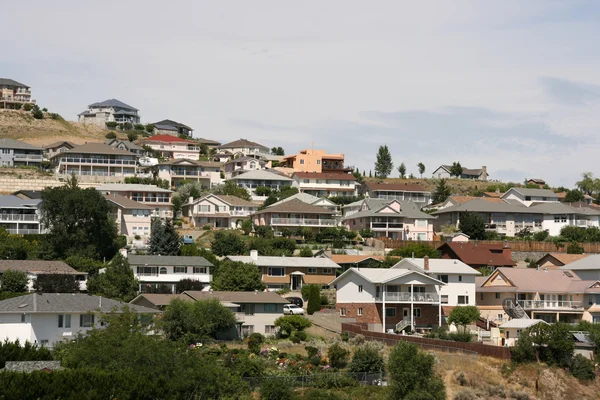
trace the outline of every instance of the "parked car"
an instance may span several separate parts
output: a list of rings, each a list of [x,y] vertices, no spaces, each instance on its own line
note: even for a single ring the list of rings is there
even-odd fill
[[[183,235],[182,240],[184,244],[194,244],[194,237],[191,235]]]
[[[302,308],[303,306],[303,302],[302,298],[298,297],[289,297],[285,299],[289,301],[289,302],[298,306]]]
[[[283,310],[284,314],[291,315],[304,315],[304,309],[294,304],[287,304],[283,306]]]

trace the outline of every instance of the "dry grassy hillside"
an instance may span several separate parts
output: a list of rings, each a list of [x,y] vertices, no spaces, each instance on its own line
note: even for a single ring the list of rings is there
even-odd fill
[[[472,180],[454,179],[448,179],[447,181],[448,185],[452,187],[454,194],[466,194],[473,190],[481,190],[486,191],[487,186],[498,183],[489,181],[485,182]],[[410,179],[390,178],[384,179],[370,178],[366,178],[365,182],[381,182],[397,184],[418,185],[427,190],[434,191],[438,182],[436,179],[426,178],[421,179],[417,178]]]

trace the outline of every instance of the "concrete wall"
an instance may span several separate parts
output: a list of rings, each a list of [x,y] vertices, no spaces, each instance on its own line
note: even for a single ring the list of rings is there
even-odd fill
[[[53,178],[43,179],[32,179],[13,177],[15,176],[0,176],[0,193],[12,193],[19,190],[35,190],[40,191],[47,187],[55,187],[64,185],[66,183]],[[96,187],[106,183],[106,181],[84,182],[79,179],[84,177],[78,177],[79,182],[79,186],[83,188]],[[113,178],[110,182],[121,181],[124,179],[117,177],[95,177],[98,178]]]

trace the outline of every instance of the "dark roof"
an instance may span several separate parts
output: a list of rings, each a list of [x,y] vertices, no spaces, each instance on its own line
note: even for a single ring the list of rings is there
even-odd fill
[[[444,258],[448,257],[453,259],[457,259],[470,266],[477,265],[483,265],[497,267],[515,266],[516,264],[513,260],[508,257],[502,244],[483,244],[475,242],[448,242],[441,245],[438,249],[441,251]]]
[[[109,99],[104,101],[91,104],[89,107],[115,107],[132,110],[135,111],[139,111],[139,110],[131,106],[116,99]]]
[[[41,191],[29,190],[20,190],[18,191],[11,194],[11,195],[19,197],[19,195],[21,195],[26,198],[31,199],[40,200],[41,198]]]
[[[193,130],[192,128],[188,126],[172,120],[166,119],[158,122],[152,123],[155,127],[160,126],[169,126],[177,128],[184,128],[189,130]]]
[[[217,291],[187,291],[183,293],[198,301],[203,300],[216,299],[220,301],[225,301],[235,303],[266,303],[289,304],[289,301],[274,292],[263,292],[259,291],[251,292]]]
[[[293,175],[297,176],[304,179],[322,179],[337,180],[341,180],[356,181],[355,175],[344,173],[327,173],[305,172],[295,172]]]
[[[394,183],[372,182],[367,182],[365,185],[368,190],[379,191],[398,191],[415,192],[432,193],[428,190],[417,184],[399,183]]]
[[[462,175],[473,176],[478,176],[482,174],[482,168],[476,169],[471,169],[463,167],[462,171]],[[440,167],[443,167],[446,171],[450,172],[450,171],[452,167],[451,165],[443,165]],[[486,173],[486,175],[488,175],[489,176],[490,175]]]
[[[284,213],[288,212],[293,213],[318,214],[327,214],[331,215],[336,212],[327,209],[323,207],[308,204],[296,199],[282,203],[275,204],[257,212],[254,214],[271,213]]]
[[[59,157],[64,155],[75,154],[97,154],[120,155],[135,156],[135,154],[128,151],[112,147],[104,143],[94,142],[90,142],[75,147],[69,150],[63,151],[65,152],[55,154],[51,158]]]
[[[156,307],[161,307],[166,306],[170,304],[171,300],[176,299],[187,301],[194,301],[191,297],[185,294],[170,294],[148,293],[141,293],[130,302],[130,304],[137,304],[140,299],[144,299],[151,303]]]
[[[74,143],[69,141],[57,141],[43,146],[44,149],[51,149],[62,146],[63,145],[68,145],[72,148],[78,145]]]
[[[19,87],[30,88],[30,87],[24,84],[18,82],[14,80],[6,78],[0,78],[0,86],[12,86]]]
[[[148,255],[129,255],[128,258],[130,265],[140,265],[161,266],[190,266],[211,267],[214,266],[203,257],[189,256],[170,256]]]
[[[146,205],[133,200],[115,193],[109,194],[103,194],[104,198],[108,201],[116,205],[121,208],[126,209],[152,209],[152,207]]]
[[[52,274],[86,274],[83,272],[79,272],[74,269],[62,261],[31,260],[0,260],[0,273],[9,270],[13,270],[33,273]]]
[[[33,150],[42,151],[44,150],[40,147],[34,146],[27,143],[7,138],[0,138],[0,148],[14,149],[29,150]]]
[[[222,143],[220,142],[208,139],[202,138],[195,138],[195,140],[201,144],[213,145],[218,146]]]
[[[128,307],[131,311],[139,313],[157,313],[157,310],[110,299],[103,297],[80,293],[53,293],[49,294],[37,293],[33,293],[0,301],[0,313],[84,313],[97,311],[105,313],[116,312],[120,312],[123,307]]]
[[[245,146],[252,147],[260,147],[268,149],[266,146],[250,141],[246,139],[240,139],[224,144],[218,147],[221,148],[230,148],[247,147]]]

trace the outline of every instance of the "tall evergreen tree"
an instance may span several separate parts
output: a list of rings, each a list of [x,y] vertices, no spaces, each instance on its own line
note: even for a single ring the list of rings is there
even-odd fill
[[[450,169],[450,175],[459,178],[461,177],[463,172],[463,168],[460,163],[461,162],[453,162],[453,164]]]
[[[465,234],[468,235],[471,240],[481,240],[485,239],[485,226],[484,222],[482,218],[479,214],[472,212],[461,212],[460,217],[459,230]]]
[[[420,162],[417,164],[418,168],[421,178],[423,177],[423,173],[425,172],[425,165],[421,162]]]
[[[150,254],[161,255],[179,255],[181,243],[181,239],[179,235],[175,230],[172,221],[168,220],[164,222],[159,219],[153,219],[151,227],[151,235],[149,249]]]
[[[403,161],[398,168],[398,171],[401,179],[404,179],[406,176],[406,167]]]
[[[375,173],[376,177],[381,178],[386,178],[390,175],[393,168],[393,164],[391,154],[386,144],[382,146],[380,146],[377,155],[377,159],[375,163]]]
[[[131,267],[127,259],[120,254],[117,254],[106,268],[105,272],[97,274],[89,278],[87,285],[88,291],[94,294],[118,300],[127,301],[131,301],[137,294],[139,282],[135,278]]]
[[[438,204],[444,202],[451,194],[451,187],[447,185],[447,183],[446,179],[441,179],[438,183],[432,197],[432,200],[433,204]]]

